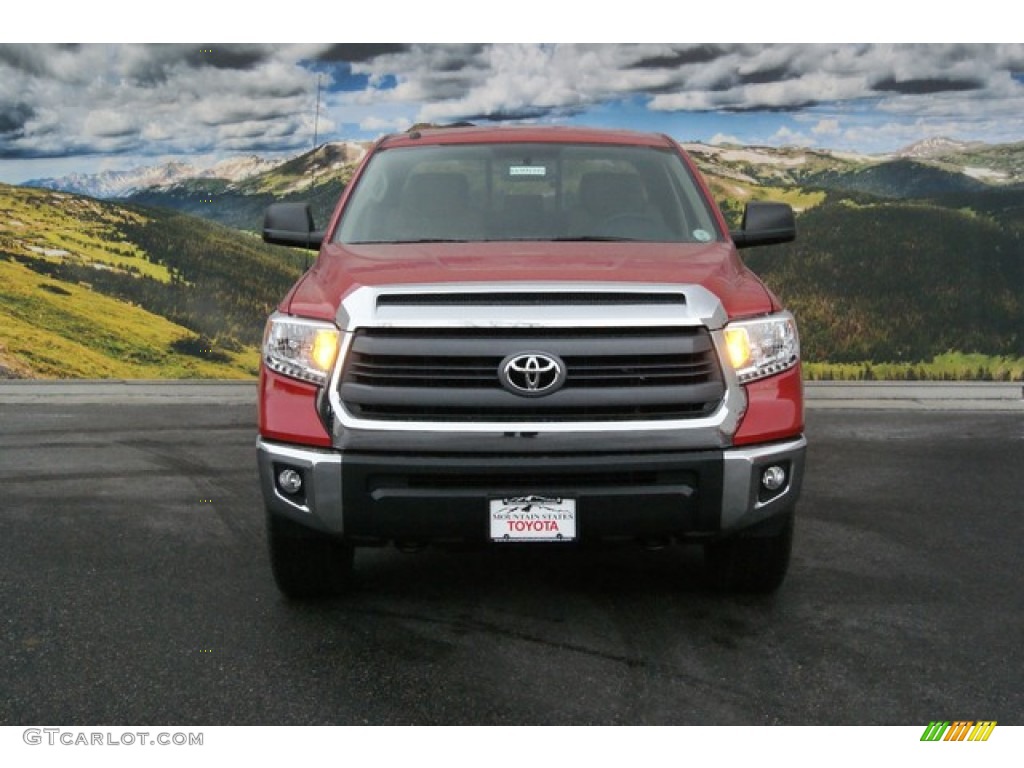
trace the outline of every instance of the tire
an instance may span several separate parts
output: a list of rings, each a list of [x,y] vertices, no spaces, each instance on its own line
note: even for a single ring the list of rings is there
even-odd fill
[[[293,599],[305,599],[330,597],[342,594],[351,586],[354,557],[354,549],[351,545],[328,536],[314,532],[288,520],[269,514],[267,518],[267,533],[271,566],[275,582],[282,593]]]
[[[775,592],[782,584],[787,572],[791,555],[794,525],[793,513],[788,513],[784,519],[771,521],[770,532],[765,533],[764,529],[706,544],[704,550],[706,575],[714,588],[732,592],[754,594],[767,594]]]

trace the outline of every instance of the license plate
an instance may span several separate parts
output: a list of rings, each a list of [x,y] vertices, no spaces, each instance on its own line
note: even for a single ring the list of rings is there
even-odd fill
[[[491,540],[498,542],[532,541],[537,542],[560,542],[573,541],[576,537],[576,500],[532,495],[489,500]]]

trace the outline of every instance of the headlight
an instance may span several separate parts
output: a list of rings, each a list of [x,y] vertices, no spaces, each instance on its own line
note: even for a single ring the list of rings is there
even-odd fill
[[[326,382],[334,365],[338,352],[340,336],[338,327],[326,322],[296,318],[276,313],[270,317],[265,330],[263,345],[263,359],[269,369],[287,376],[322,385]]]
[[[729,360],[742,384],[781,372],[795,366],[799,360],[799,342],[795,320],[789,312],[782,312],[765,318],[733,322],[727,325],[724,332],[726,348]]]

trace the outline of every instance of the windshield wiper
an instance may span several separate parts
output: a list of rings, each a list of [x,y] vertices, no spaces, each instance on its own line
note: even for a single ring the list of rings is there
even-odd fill
[[[576,241],[583,242],[645,242],[637,238],[618,236],[601,236],[589,235],[587,236],[567,236],[550,238],[550,242],[572,242]]]
[[[618,236],[605,236],[589,235],[581,236],[540,237],[517,238],[513,237],[464,239],[456,238],[424,238],[393,240],[370,240],[350,241],[348,245],[365,245],[384,244],[388,245],[401,244],[463,243],[508,242],[649,242],[638,238]]]
[[[417,238],[415,239],[385,240],[367,240],[351,241],[346,244],[351,245],[364,245],[385,244],[389,245],[398,244],[418,244],[441,243],[459,243],[480,242],[479,240],[475,240],[451,238]]]

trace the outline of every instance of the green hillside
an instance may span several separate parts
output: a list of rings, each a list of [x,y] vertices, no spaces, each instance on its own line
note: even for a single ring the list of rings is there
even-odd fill
[[[51,191],[0,185],[0,376],[91,378],[234,378],[255,376],[259,366],[257,348],[266,316],[300,274],[305,255],[264,245],[253,236],[177,213],[109,203]]]
[[[261,231],[265,207],[274,202],[297,201],[310,202],[318,227],[326,224],[345,186],[339,178],[321,180],[312,190],[306,187],[280,195],[265,190],[229,187],[223,180],[203,179],[165,189],[146,190],[132,195],[129,202],[143,206],[166,208],[212,221],[233,228],[255,233]]]
[[[924,378],[1024,378],[1024,186],[1021,181],[1024,143],[994,147],[969,146],[927,159],[843,157],[801,150],[713,148],[696,157],[732,227],[738,226],[743,204],[756,198],[789,202],[797,210],[798,238],[792,245],[744,251],[744,259],[798,315],[807,369],[812,376]]]
[[[1024,142],[997,145],[979,144],[970,145],[955,151],[938,153],[931,158],[932,162],[943,167],[952,168],[972,167],[971,168],[985,168],[990,173],[1010,181],[1024,179]]]
[[[936,145],[907,149],[907,154],[892,156],[872,156],[790,147],[749,147],[725,145],[687,145],[687,149],[703,173],[713,177],[770,187],[804,187],[866,193],[885,198],[915,198],[940,196],[960,192],[976,193],[1007,187],[1020,189],[1024,181],[1024,142],[998,145],[964,144],[940,140]]]
[[[802,214],[798,220],[798,240],[792,244],[747,252],[744,259],[798,315],[806,358],[813,361],[926,361],[951,350],[997,356],[1024,357],[1024,229],[1019,222],[925,202],[855,201],[831,195],[826,202]]]
[[[801,179],[801,185],[850,192],[866,193],[877,197],[903,199],[908,198],[929,198],[952,194],[974,194],[986,191],[989,185],[957,171],[908,159],[900,159],[852,170],[827,170],[804,175]]]

